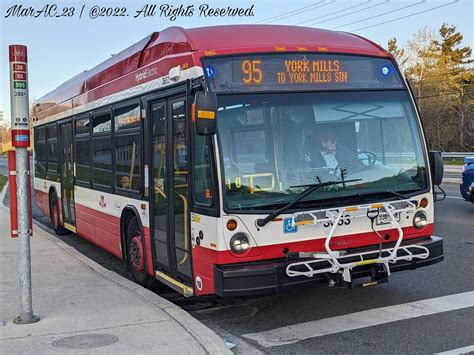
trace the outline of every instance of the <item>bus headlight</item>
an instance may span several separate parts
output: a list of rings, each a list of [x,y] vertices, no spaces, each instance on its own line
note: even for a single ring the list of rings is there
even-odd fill
[[[249,238],[246,234],[242,233],[236,233],[236,234],[232,236],[230,243],[231,250],[236,253],[242,253],[246,251],[250,248],[250,243]]]
[[[418,229],[423,229],[428,224],[428,220],[426,215],[423,211],[419,211],[415,213],[413,220],[413,226]]]

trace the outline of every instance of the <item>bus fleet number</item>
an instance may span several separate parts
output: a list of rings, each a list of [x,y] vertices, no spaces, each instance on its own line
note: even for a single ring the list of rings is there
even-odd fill
[[[351,222],[350,216],[349,215],[345,215],[343,216],[342,216],[338,223],[338,226],[347,225],[349,225]],[[327,228],[334,225],[334,222],[330,221],[325,223],[324,222],[324,227]]]

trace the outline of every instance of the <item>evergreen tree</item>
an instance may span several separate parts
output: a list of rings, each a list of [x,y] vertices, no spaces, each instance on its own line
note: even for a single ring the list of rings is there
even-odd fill
[[[430,146],[430,148],[445,151],[474,151],[474,89],[473,85],[472,50],[469,46],[462,46],[463,36],[454,25],[443,24],[436,35],[432,29],[426,27],[416,32],[403,48],[399,48],[395,38],[388,41],[388,49],[397,59],[404,70],[405,77],[409,80],[418,104]]]

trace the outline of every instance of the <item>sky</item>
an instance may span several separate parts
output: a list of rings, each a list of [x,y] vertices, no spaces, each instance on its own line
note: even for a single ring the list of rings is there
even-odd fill
[[[153,32],[172,26],[195,27],[229,24],[263,23],[307,26],[351,32],[364,36],[386,48],[388,39],[396,37],[400,45],[409,40],[415,32],[426,26],[438,30],[443,23],[454,24],[464,36],[463,44],[474,47],[473,0],[293,0],[289,1],[269,0],[221,0],[185,1],[131,0],[127,1],[97,0],[39,0],[21,1],[0,0],[0,64],[0,111],[4,111],[4,122],[10,122],[10,109],[8,44],[22,44],[28,46],[28,73],[30,102],[42,96],[77,74],[96,65]],[[8,9],[15,5],[42,10],[46,4],[56,4],[58,13],[62,13],[65,6],[67,14],[73,6],[74,12],[73,17],[17,17],[9,14]],[[253,5],[253,17],[200,17],[198,9],[203,3],[213,7],[240,7],[247,8]],[[169,17],[160,16],[159,6],[166,5],[171,9],[193,4],[196,8],[192,17],[179,17],[173,20]],[[105,7],[124,7],[129,16],[89,18],[89,14],[94,5]],[[156,4],[158,8],[156,16],[133,18],[136,13],[147,4]]]

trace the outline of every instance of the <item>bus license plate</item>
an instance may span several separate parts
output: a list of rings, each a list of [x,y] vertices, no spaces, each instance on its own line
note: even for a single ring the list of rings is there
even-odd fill
[[[391,223],[391,219],[388,213],[380,213],[377,218],[376,223],[378,225],[390,224]],[[400,222],[400,214],[399,212],[395,212],[394,215],[395,217],[397,222]]]

